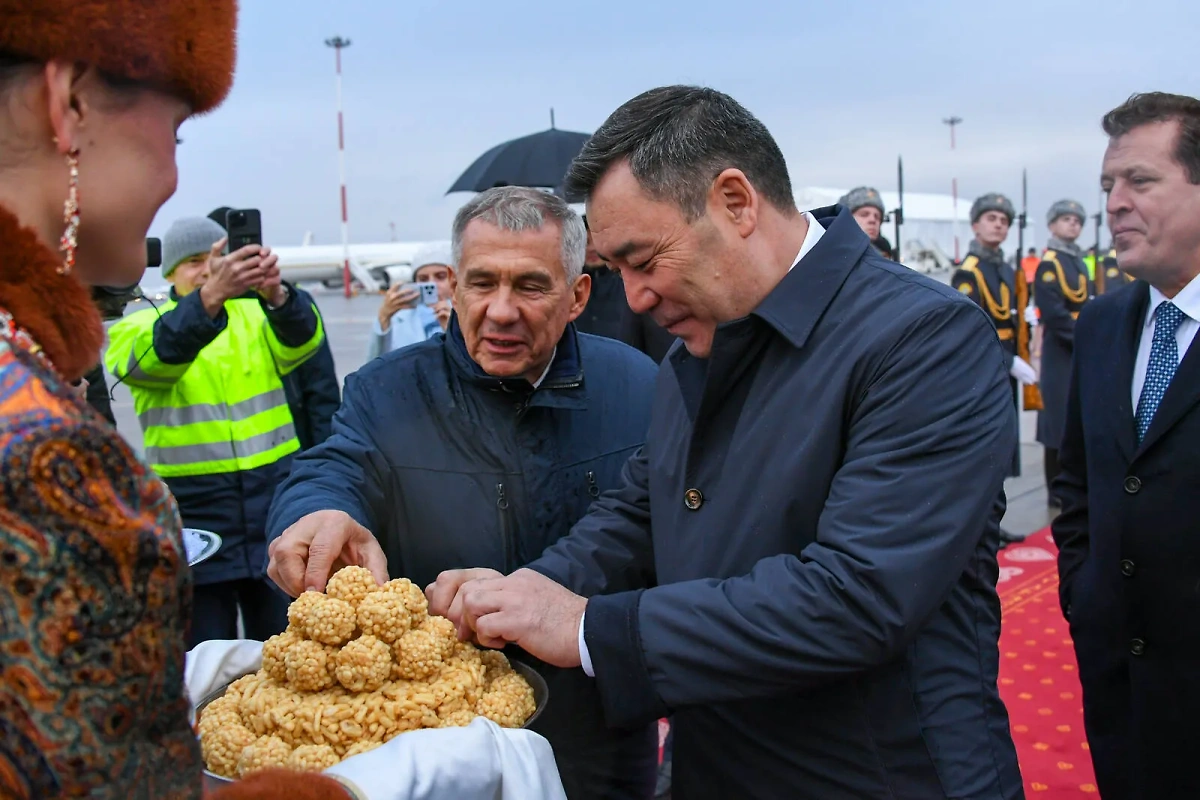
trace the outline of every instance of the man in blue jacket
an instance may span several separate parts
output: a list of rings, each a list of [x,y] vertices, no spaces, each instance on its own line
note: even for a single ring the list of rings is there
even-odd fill
[[[269,520],[271,578],[293,597],[308,588],[323,589],[335,560],[371,567],[381,581],[389,574],[426,585],[444,570],[478,563],[509,572],[531,561],[568,532],[602,491],[617,487],[624,462],[644,443],[657,367],[645,356],[617,341],[577,333],[572,323],[588,300],[590,281],[582,272],[586,234],[582,221],[560,198],[532,189],[505,187],[483,193],[459,210],[453,229],[455,315],[447,334],[380,356],[349,377],[330,439],[297,459],[290,477],[277,494]],[[552,700],[534,726],[552,745],[570,799],[649,799],[654,783],[657,746],[654,720],[607,727],[595,683],[580,672],[534,663],[546,678]]]
[[[965,297],[878,254],[845,207],[798,212],[783,156],[764,125],[730,97],[706,88],[668,87],[646,92],[615,111],[587,143],[568,175],[569,192],[586,196],[589,224],[600,256],[623,274],[632,310],[647,313],[682,339],[660,368],[647,444],[626,466],[620,487],[601,498],[567,536],[531,565],[504,577],[485,570],[442,575],[429,590],[432,611],[447,613],[485,646],[511,642],[556,665],[593,674],[609,725],[632,725],[674,713],[673,795],[680,798],[962,798],[1006,800],[1023,796],[1006,710],[997,691],[1000,608],[995,587],[1004,480],[1017,433],[1004,353],[986,315]]]

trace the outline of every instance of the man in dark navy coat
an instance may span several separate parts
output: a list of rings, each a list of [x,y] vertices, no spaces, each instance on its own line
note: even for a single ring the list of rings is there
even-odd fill
[[[1195,764],[1200,748],[1200,517],[1200,347],[1195,342],[1200,317],[1200,100],[1174,95],[1138,95],[1104,117],[1104,128],[1110,137],[1101,182],[1108,195],[1107,214],[1122,269],[1140,280],[1089,302],[1080,315],[1075,336],[1074,367],[1056,489],[1064,508],[1052,527],[1059,548],[1060,596],[1075,644],[1083,693],[1084,718],[1100,794],[1106,800],[1200,797],[1200,777]]]
[[[710,89],[670,86],[645,93],[619,108],[593,136],[571,168],[569,184],[586,199],[596,248],[622,274],[632,310],[650,314],[684,342],[674,347],[660,369],[646,446],[626,464],[622,482],[529,568],[504,576],[485,570],[442,574],[428,590],[432,604],[485,646],[515,642],[546,660],[593,675],[610,725],[628,725],[674,714],[674,798],[968,798],[993,800],[1022,797],[1020,773],[997,681],[1000,610],[995,588],[1003,485],[1017,434],[1005,355],[988,317],[967,298],[880,255],[844,207],[798,212],[783,156],[766,128],[732,98]]]
[[[1053,204],[1046,217],[1051,236],[1036,270],[1033,282],[1033,294],[1040,317],[1043,334],[1040,370],[1040,387],[1044,405],[1037,415],[1037,441],[1043,445],[1045,478],[1050,506],[1061,507],[1053,492],[1053,481],[1058,473],[1058,448],[1062,439],[1072,358],[1075,324],[1081,310],[1095,293],[1081,249],[1076,242],[1086,218],[1084,207],[1077,201],[1065,199]]]

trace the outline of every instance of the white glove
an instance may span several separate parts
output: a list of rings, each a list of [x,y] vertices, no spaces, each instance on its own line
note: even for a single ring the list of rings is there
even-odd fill
[[[1024,315],[1026,323],[1033,327],[1036,327],[1040,321],[1038,316],[1036,307],[1030,305],[1025,308]]]
[[[1037,383],[1037,373],[1030,364],[1019,357],[1014,357],[1012,365],[1010,369],[1010,375],[1022,384],[1027,384],[1031,385]]]
[[[213,691],[243,675],[255,672],[261,667],[263,643],[250,640],[213,640],[201,643],[186,654],[185,667],[185,686],[192,708]]]
[[[440,800],[445,797],[460,800],[566,800],[550,744],[541,736],[526,729],[506,729],[483,717],[478,717],[466,727],[418,730],[405,733],[367,753],[352,757],[326,770],[324,774],[336,777],[356,791],[362,800]]]

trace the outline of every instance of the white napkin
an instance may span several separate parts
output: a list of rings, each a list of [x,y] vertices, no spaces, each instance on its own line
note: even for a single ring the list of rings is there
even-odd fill
[[[191,703],[193,722],[195,706],[211,692],[243,675],[255,672],[261,667],[263,643],[250,640],[211,640],[200,644],[186,654],[185,667],[185,687]]]
[[[551,747],[543,737],[529,730],[502,728],[486,718],[479,717],[466,727],[418,730],[405,733],[368,753],[350,758],[324,772],[352,785],[367,800],[533,800],[566,800]]]

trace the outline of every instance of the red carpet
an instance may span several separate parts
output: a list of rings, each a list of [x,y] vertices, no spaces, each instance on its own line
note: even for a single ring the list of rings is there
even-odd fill
[[[1026,792],[1030,798],[1068,798],[1099,797],[1083,725],[1081,694],[1073,648],[1067,625],[1059,610],[1056,550],[1048,529],[1032,534],[1024,543],[1003,549],[999,557],[1001,572],[998,586],[1002,607],[1000,690],[1009,712],[1013,737],[1016,744]]]

